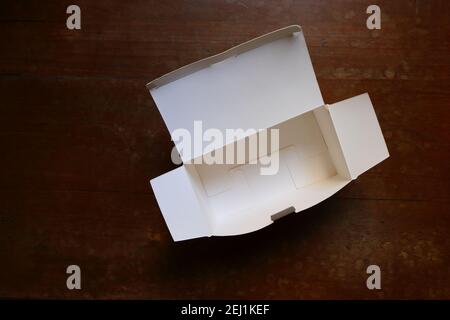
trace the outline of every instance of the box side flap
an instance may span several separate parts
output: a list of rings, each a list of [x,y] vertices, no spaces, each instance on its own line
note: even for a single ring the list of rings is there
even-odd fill
[[[202,120],[202,130],[214,128],[225,132],[226,128],[244,130],[242,137],[226,137],[222,143],[217,144],[216,149],[246,136],[246,129],[265,129],[324,104],[313,69],[303,34],[299,26],[291,26],[250,41],[231,49],[220,55],[205,59],[190,67],[186,67],[148,85],[151,93],[170,132],[182,128],[187,130],[194,138],[194,121]],[[205,151],[200,148],[193,151],[189,158],[192,159],[202,155]],[[183,161],[189,160],[183,157]]]
[[[368,94],[366,93],[336,103],[329,106],[330,113],[334,126],[351,178],[354,179],[359,175],[390,156],[380,127],[374,110]]]
[[[211,231],[206,209],[198,197],[195,190],[195,177],[192,177],[190,173],[184,165],[178,168],[151,180],[151,185],[160,208],[174,241],[178,241],[205,236],[211,236]]]
[[[314,114],[323,136],[323,138],[328,148],[329,153],[335,166],[337,173],[342,177],[349,179],[351,179],[351,176],[345,160],[343,152],[336,133],[330,114],[328,105],[321,107],[314,110]]]

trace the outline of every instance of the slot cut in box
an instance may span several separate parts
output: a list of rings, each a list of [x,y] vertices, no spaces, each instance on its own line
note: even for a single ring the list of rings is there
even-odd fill
[[[198,61],[167,74],[151,82],[147,86],[170,132],[183,127],[193,134],[195,121],[201,120],[204,129],[215,128],[225,132],[226,128],[258,129],[279,128],[279,150],[274,150],[279,158],[279,169],[276,175],[260,175],[260,164],[194,164],[191,160],[230,146],[250,137],[244,133],[240,136],[225,139],[222,144],[210,150],[196,150],[187,157],[179,149],[184,165],[151,180],[151,185],[167,225],[175,241],[214,235],[219,236],[243,234],[257,230],[288,214],[306,209],[328,198],[362,173],[387,158],[389,154],[374,110],[367,93],[329,105],[324,103],[311,62],[301,27],[295,25],[280,29],[244,43],[217,55]]]

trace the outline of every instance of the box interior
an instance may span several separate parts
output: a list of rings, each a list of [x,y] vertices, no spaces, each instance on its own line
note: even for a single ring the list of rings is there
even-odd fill
[[[203,204],[209,219],[214,234],[224,234],[248,232],[248,228],[257,229],[272,222],[273,216],[279,212],[292,207],[292,211],[300,211],[316,203],[320,197],[326,198],[338,190],[349,181],[346,177],[340,176],[335,164],[337,157],[333,154],[333,150],[328,145],[334,146],[337,141],[324,134],[318,122],[320,115],[319,110],[310,111],[271,127],[279,130],[279,150],[272,150],[271,156],[278,156],[278,173],[274,175],[260,175],[261,163],[253,164],[246,159],[246,163],[238,165],[224,164],[187,164],[188,170],[198,198]]]

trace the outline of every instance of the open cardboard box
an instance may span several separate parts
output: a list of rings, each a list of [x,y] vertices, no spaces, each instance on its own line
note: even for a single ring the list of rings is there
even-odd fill
[[[250,138],[245,133],[209,150],[196,150],[188,157],[181,154],[184,165],[151,180],[151,185],[172,237],[176,241],[211,235],[234,235],[255,231],[268,225],[282,216],[308,208],[331,196],[361,174],[389,156],[383,136],[368,94],[364,94],[330,105],[324,104],[307,49],[302,31],[299,26],[290,26],[254,39],[219,54],[181,68],[150,82],[147,86],[170,132],[181,127],[194,132],[194,121],[202,120],[203,128],[216,128],[222,130],[229,128],[256,129],[279,128],[279,150],[273,150],[279,158],[279,169],[276,175],[260,175],[260,164],[196,164],[192,160]]]

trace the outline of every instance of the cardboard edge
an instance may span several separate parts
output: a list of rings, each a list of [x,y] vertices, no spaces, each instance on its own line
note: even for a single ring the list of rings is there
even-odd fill
[[[256,48],[268,43],[290,35],[297,32],[301,32],[302,28],[298,25],[292,25],[274,31],[252,39],[231,48],[218,54],[205,58],[184,66],[166,74],[146,84],[146,89],[151,90],[157,88],[186,76],[207,67],[212,64],[220,62],[226,59]]]
[[[316,120],[320,128],[325,145],[326,144],[334,165],[339,175],[347,179],[352,180],[349,168],[345,158],[341,142],[338,137],[335,126],[332,119],[329,107],[329,104],[324,104],[323,107],[320,107],[313,110]]]

